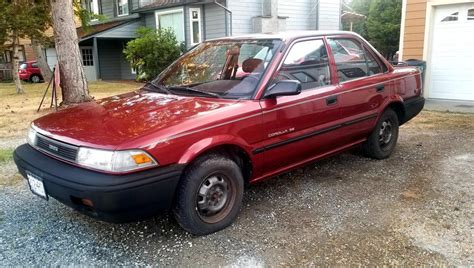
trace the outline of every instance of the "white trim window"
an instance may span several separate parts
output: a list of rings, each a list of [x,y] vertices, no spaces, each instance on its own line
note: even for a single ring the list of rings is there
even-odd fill
[[[185,42],[184,14],[182,7],[177,9],[172,9],[157,11],[155,12],[156,26],[157,29],[164,29],[168,28],[174,31],[178,42]]]
[[[89,3],[89,11],[93,14],[98,15],[100,14],[99,7],[99,0],[90,0]],[[94,19],[92,19],[92,21],[96,21],[98,19],[96,18]]]
[[[199,8],[189,8],[189,12],[190,20],[189,18],[190,23],[190,27],[191,45],[199,44],[202,40],[201,36],[201,9]]]
[[[128,0],[118,0],[116,1],[117,5],[117,15],[120,16],[124,16],[129,14],[129,11]]]

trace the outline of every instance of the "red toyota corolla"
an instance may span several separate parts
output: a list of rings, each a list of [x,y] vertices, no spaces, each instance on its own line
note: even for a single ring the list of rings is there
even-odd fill
[[[240,209],[245,185],[254,183],[308,163],[360,145],[367,156],[378,159],[388,158],[396,145],[399,127],[420,112],[424,104],[420,73],[416,69],[407,67],[394,69],[375,49],[358,35],[348,32],[306,32],[297,34],[246,36],[220,39],[204,42],[177,60],[154,80],[137,91],[71,107],[35,120],[28,132],[28,143],[15,149],[14,159],[22,175],[27,179],[32,192],[46,199],[52,197],[88,215],[108,221],[120,222],[133,220],[153,215],[159,211],[171,209],[179,224],[188,232],[199,235],[211,233],[226,227],[234,221]]]

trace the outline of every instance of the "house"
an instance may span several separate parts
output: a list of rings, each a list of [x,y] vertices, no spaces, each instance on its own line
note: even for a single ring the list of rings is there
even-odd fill
[[[136,30],[142,26],[154,28],[173,28],[179,42],[183,42],[189,48],[205,40],[227,36],[253,33],[303,30],[338,30],[340,26],[340,0],[334,0],[84,0],[83,4],[85,8],[97,14],[101,14],[106,17],[106,21],[100,21],[92,22],[92,30],[88,32],[78,29],[83,63],[88,80],[94,80],[98,79],[107,80],[134,79],[135,74],[123,55],[123,50],[127,42],[135,38]],[[47,49],[47,55],[48,61],[52,66],[55,62],[55,49]]]
[[[400,45],[400,56],[401,60],[416,59],[421,59],[427,62],[425,77],[424,95],[429,98],[474,101],[474,0],[403,0]]]
[[[0,50],[0,81],[7,80],[11,80],[12,76],[11,72],[13,61],[13,49],[10,43],[5,43],[2,50]],[[31,45],[31,40],[23,38],[19,38],[18,43],[18,48],[19,46],[18,53],[19,61],[22,62],[32,60],[36,58]]]

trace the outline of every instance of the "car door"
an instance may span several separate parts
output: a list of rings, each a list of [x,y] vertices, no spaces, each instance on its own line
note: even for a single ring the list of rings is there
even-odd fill
[[[358,39],[350,37],[345,38],[328,38],[328,43],[331,49],[333,56],[339,82],[340,93],[338,97],[340,105],[340,110],[341,122],[344,127],[344,143],[352,143],[364,139],[374,126],[380,108],[389,96],[390,85],[384,83],[387,79],[384,71],[387,68],[382,68],[380,61],[376,59],[376,55],[370,50]]]
[[[260,147],[254,153],[264,153],[265,171],[271,174],[306,161],[337,146],[337,137],[332,137],[330,131],[334,123],[339,117],[339,104],[335,95],[339,89],[331,78],[330,65],[325,40],[321,39],[299,40],[291,45],[278,69],[274,74],[268,88],[275,83],[282,80],[298,80],[302,86],[302,92],[295,96],[281,96],[274,98],[265,98],[260,101],[263,117],[264,141]]]

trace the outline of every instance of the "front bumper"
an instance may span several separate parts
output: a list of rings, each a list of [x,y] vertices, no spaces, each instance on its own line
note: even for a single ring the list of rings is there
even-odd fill
[[[42,178],[47,195],[87,215],[109,222],[124,222],[137,220],[152,216],[161,211],[170,209],[176,188],[183,169],[183,165],[174,165],[147,170],[129,174],[119,175],[106,174],[85,169],[68,164],[50,157],[32,148],[27,143],[18,147],[14,153],[14,160],[21,174],[26,178],[26,170]],[[82,199],[92,200],[93,206],[84,205]]]

